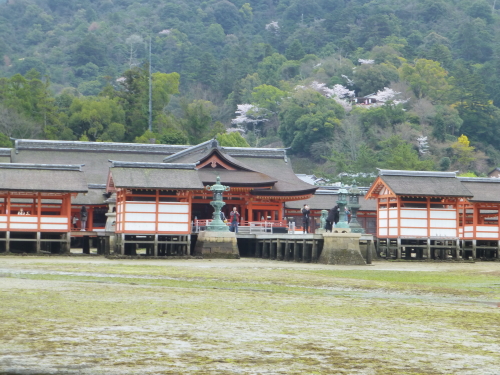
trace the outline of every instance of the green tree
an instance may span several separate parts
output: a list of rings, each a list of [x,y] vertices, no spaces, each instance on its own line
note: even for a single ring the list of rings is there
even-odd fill
[[[299,40],[295,39],[292,43],[287,49],[285,53],[286,58],[289,60],[301,60],[305,55],[301,42]]]
[[[415,95],[419,99],[424,98],[428,98],[434,103],[445,101],[452,88],[448,81],[448,73],[440,66],[439,62],[423,59],[418,59],[413,66],[409,64],[403,64],[400,70],[401,79],[408,82]]]
[[[278,86],[281,76],[281,66],[286,62],[286,58],[282,55],[277,53],[273,53],[272,55],[265,58],[258,64],[257,72],[260,79],[263,83],[274,86]]]
[[[295,92],[283,101],[279,115],[280,123],[278,133],[283,142],[286,147],[290,147],[292,153],[308,155],[311,147],[314,143],[322,141],[327,142],[333,139],[334,129],[340,125],[340,119],[344,114],[343,108],[332,99],[327,99],[316,91],[309,89],[303,89]]]
[[[419,160],[418,152],[414,148],[413,146],[405,141],[399,136],[391,136],[391,137],[380,142],[381,152],[380,150],[381,166],[383,168],[401,170],[432,170],[434,166],[433,160]]]
[[[190,103],[182,100],[181,105],[183,112],[183,118],[180,120],[185,130],[187,131],[189,140],[191,144],[197,144],[206,140],[208,137],[212,120],[212,112],[216,107],[209,101],[197,99]]]
[[[221,146],[230,147],[250,147],[250,146],[247,141],[243,138],[239,132],[229,132],[231,133],[221,134],[217,135],[216,139],[218,140]]]
[[[116,99],[112,99],[105,97],[84,97],[82,98],[74,98],[70,108],[69,126],[77,137],[81,137],[82,135],[86,135],[90,141],[121,141],[125,134],[125,112]]]

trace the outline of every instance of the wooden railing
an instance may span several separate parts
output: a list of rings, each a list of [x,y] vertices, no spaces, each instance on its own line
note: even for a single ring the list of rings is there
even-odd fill
[[[288,232],[295,230],[295,223],[290,223],[286,221],[282,220],[283,221],[240,221],[238,228],[238,233],[243,234],[266,233],[272,233],[274,228],[286,228]],[[213,220],[197,220],[192,221],[192,233],[197,233],[206,230],[207,225]],[[226,225],[230,226],[229,221]]]

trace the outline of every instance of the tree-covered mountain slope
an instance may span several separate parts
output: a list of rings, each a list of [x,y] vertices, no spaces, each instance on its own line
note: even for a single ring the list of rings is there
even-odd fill
[[[0,0],[0,86],[0,144],[9,145],[8,136],[75,140],[180,143],[195,143],[217,135],[226,144],[259,146],[274,145],[289,147],[300,170],[327,175],[375,171],[377,167],[401,169],[453,169],[482,174],[499,163],[500,111],[499,15],[495,0],[234,0],[197,1],[193,0]],[[149,51],[151,47],[152,79],[152,129],[149,133]],[[236,134],[222,134],[230,129]]]

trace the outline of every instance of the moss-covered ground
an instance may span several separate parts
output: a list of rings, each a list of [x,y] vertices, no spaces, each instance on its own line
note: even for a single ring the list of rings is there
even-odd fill
[[[500,263],[400,263],[380,262],[364,267],[340,267],[247,259],[233,260],[111,260],[93,257],[4,257],[0,257],[0,373],[39,374],[437,374],[498,374],[500,359]]]

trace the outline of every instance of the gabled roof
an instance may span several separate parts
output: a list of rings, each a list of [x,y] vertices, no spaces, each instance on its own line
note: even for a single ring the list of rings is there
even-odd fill
[[[108,160],[118,160],[136,162],[161,162],[166,155],[172,154],[191,146],[144,144],[110,143],[106,142],[80,142],[58,141],[23,140],[19,139],[15,141],[16,145],[15,151],[12,155],[12,162],[17,163],[43,163],[50,164],[54,163],[67,164],[84,164],[83,170],[86,172],[86,177],[89,183],[106,184],[109,168]]]
[[[202,182],[207,185],[213,185],[216,181],[216,177],[220,176],[221,183],[224,185],[233,186],[258,187],[272,187],[277,181],[277,180],[262,173],[250,171],[236,170],[229,170],[221,168],[204,168],[198,170],[199,177]]]
[[[109,171],[114,187],[120,188],[134,188],[139,189],[143,188],[156,189],[203,189],[204,187],[198,176],[198,172],[195,168],[195,164],[165,163],[126,163],[114,161]]]
[[[386,188],[391,195],[400,196],[422,196],[445,197],[471,197],[472,193],[464,186],[456,176],[456,172],[409,171],[389,170],[380,170],[379,175],[366,195],[366,199],[375,198]]]
[[[0,190],[17,191],[50,192],[88,192],[87,182],[81,165],[57,165],[35,164],[28,164],[0,163]]]
[[[459,181],[473,194],[473,197],[468,199],[471,202],[500,202],[500,179],[484,178],[466,178],[458,177]]]

